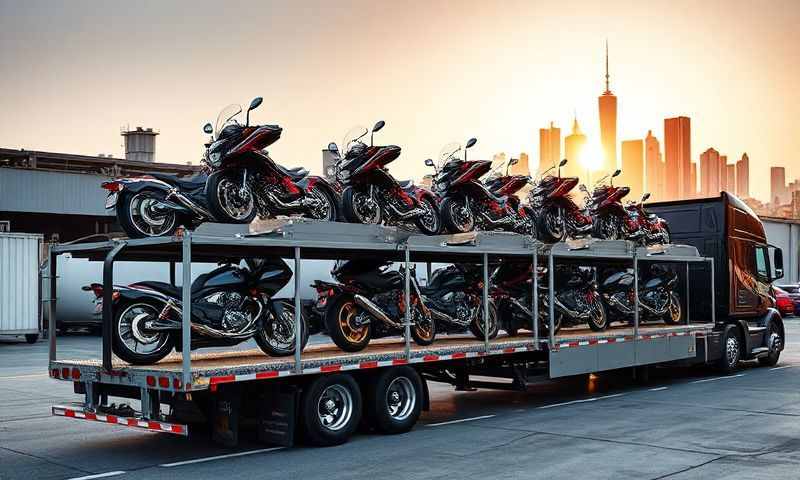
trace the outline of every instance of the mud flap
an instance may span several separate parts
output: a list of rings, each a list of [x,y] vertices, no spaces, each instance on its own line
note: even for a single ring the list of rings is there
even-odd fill
[[[221,388],[213,398],[213,406],[212,413],[213,417],[212,428],[212,440],[213,442],[226,447],[234,447],[238,445],[239,433],[239,416],[241,404],[241,390],[238,385],[230,385],[225,388]]]
[[[261,394],[258,428],[258,442],[289,447],[294,445],[296,426],[296,421],[300,397],[298,389],[292,385],[281,388],[271,389]]]

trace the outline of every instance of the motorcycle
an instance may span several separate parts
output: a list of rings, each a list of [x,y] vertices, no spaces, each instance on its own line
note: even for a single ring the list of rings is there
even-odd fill
[[[608,325],[608,318],[591,268],[564,265],[556,267],[554,305],[554,336],[563,327],[577,326],[585,323],[594,331],[603,331]],[[498,311],[503,327],[509,335],[515,336],[520,328],[532,329],[532,263],[503,261],[492,274],[493,291],[492,296],[498,306]],[[547,335],[549,331],[549,292],[546,279],[547,269],[540,266],[537,270],[538,282],[538,298],[539,330],[542,335]]]
[[[587,210],[577,206],[570,196],[570,192],[579,182],[578,177],[561,177],[560,169],[567,164],[567,159],[563,159],[557,166],[550,167],[541,174],[542,178],[528,195],[528,206],[530,214],[535,220],[534,222],[537,238],[545,242],[551,243],[565,240],[567,238],[578,238],[590,234],[592,227],[592,219]],[[557,175],[544,176],[554,168],[557,168]]]
[[[282,259],[246,259],[246,268],[232,263],[223,264],[211,272],[198,276],[191,286],[191,349],[235,345],[253,338],[264,353],[273,356],[286,356],[294,353],[296,336],[293,302],[287,299],[273,299],[273,295],[289,282],[293,272]],[[125,286],[114,286],[113,309],[112,349],[117,356],[128,363],[139,365],[152,364],[164,358],[175,348],[180,351],[187,347],[181,344],[182,289],[165,282],[144,281]],[[309,338],[305,316],[301,314],[302,325],[301,342],[303,348]],[[103,285],[93,284],[91,288],[100,303],[103,297]]]
[[[386,170],[386,165],[399,157],[401,150],[397,145],[373,146],[374,134],[384,127],[385,122],[379,120],[371,131],[370,146],[366,146],[361,140],[370,132],[364,127],[355,127],[344,137],[344,152],[340,153],[334,142],[329,145],[331,152],[338,157],[337,173],[339,181],[342,185],[342,208],[344,218],[351,223],[396,225],[413,222],[422,233],[429,235],[439,234],[441,223],[435,197],[429,190],[413,185],[413,181],[398,181]]]
[[[469,331],[477,338],[481,340],[485,339],[484,331],[488,331],[488,338],[495,338],[498,332],[497,311],[493,301],[489,299],[488,312],[488,329],[485,328],[482,291],[483,287],[482,270],[481,265],[455,264],[450,266],[437,269],[431,275],[426,286],[419,288],[423,296],[424,303],[428,306],[436,323],[438,333],[461,333]]]
[[[426,305],[415,278],[411,278],[410,306],[405,305],[404,270],[396,271],[387,269],[390,262],[369,259],[367,260],[350,260],[338,263],[331,272],[334,279],[342,283],[316,282],[316,287],[333,291],[327,300],[325,311],[325,323],[329,334],[336,345],[343,350],[349,352],[360,351],[366,347],[371,339],[392,335],[403,334],[406,310],[411,307],[411,336],[418,345],[430,345],[434,341],[437,330],[436,322],[431,311]]]
[[[588,202],[590,212],[592,216],[592,236],[599,239],[628,240],[639,242],[644,235],[644,231],[640,226],[636,211],[627,209],[622,205],[622,199],[630,192],[630,188],[626,186],[613,186],[613,179],[622,172],[618,169],[609,176],[608,175],[600,179],[594,189]],[[609,184],[602,183],[607,179],[609,180]]]
[[[449,233],[463,233],[474,229],[489,230],[497,229],[515,231],[524,228],[517,211],[507,196],[499,196],[490,191],[479,179],[491,170],[491,160],[467,161],[467,151],[478,142],[475,138],[471,138],[464,147],[457,143],[448,144],[441,151],[439,163],[442,167],[438,169],[431,158],[424,162],[435,169],[434,190],[442,199],[440,206],[443,226]],[[457,154],[464,152],[463,161]]]
[[[667,221],[655,214],[648,213],[644,207],[644,202],[650,198],[650,193],[645,193],[638,202],[630,202],[626,205],[626,209],[631,217],[637,219],[640,229],[645,233],[640,237],[644,246],[670,243],[670,233]]]
[[[680,324],[682,315],[682,309],[680,297],[674,290],[677,282],[677,274],[661,265],[655,264],[650,267],[647,277],[640,280],[639,291],[640,319],[645,321],[650,320],[663,320],[668,324]],[[632,269],[619,270],[609,269],[603,276],[600,286],[603,302],[607,307],[611,321],[625,321],[633,324],[635,307],[634,286],[634,277]]]
[[[335,221],[337,217],[337,196],[332,186],[319,176],[310,176],[304,168],[287,169],[276,163],[264,149],[279,139],[283,129],[277,125],[249,125],[249,114],[263,102],[259,96],[249,106],[244,124],[240,123],[241,105],[232,105],[222,110],[213,129],[209,122],[202,130],[212,136],[202,160],[204,167],[201,173],[187,180],[163,174],[152,174],[148,177],[127,178],[104,182],[101,186],[110,192],[105,205],[107,209],[115,208],[120,225],[130,238],[171,235],[180,224],[193,228],[205,222],[238,223],[250,223],[258,213],[262,219],[282,215],[299,214],[322,220]]]
[[[529,207],[521,205],[521,202],[516,193],[531,182],[531,177],[527,175],[509,175],[509,168],[519,162],[517,158],[513,158],[508,161],[505,175],[496,176],[491,178],[485,182],[486,187],[497,197],[506,197],[512,208],[518,217],[515,223],[516,227],[514,231],[522,234],[535,235],[532,213]]]

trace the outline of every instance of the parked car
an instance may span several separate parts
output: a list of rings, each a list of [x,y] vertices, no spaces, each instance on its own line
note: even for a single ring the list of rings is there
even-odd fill
[[[776,304],[776,308],[780,311],[782,315],[787,316],[795,314],[795,302],[788,293],[780,287],[773,287],[775,294]]]
[[[800,316],[800,284],[789,284],[787,285],[779,285],[778,288],[779,288],[787,293],[794,303],[794,315]]]

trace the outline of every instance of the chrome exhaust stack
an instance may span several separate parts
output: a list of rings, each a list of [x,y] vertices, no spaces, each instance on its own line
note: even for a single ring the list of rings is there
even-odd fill
[[[370,300],[362,295],[356,293],[354,296],[355,303],[365,309],[369,314],[393,328],[399,329],[404,328],[402,324],[395,321],[388,316],[380,307]]]

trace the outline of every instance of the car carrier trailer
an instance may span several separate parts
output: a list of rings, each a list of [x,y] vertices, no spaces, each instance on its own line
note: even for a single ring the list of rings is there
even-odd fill
[[[54,415],[181,435],[210,428],[213,440],[225,445],[236,445],[240,425],[255,425],[260,442],[293,445],[297,432],[314,444],[329,445],[345,442],[361,421],[387,434],[410,430],[429,403],[427,381],[447,382],[459,388],[525,388],[531,376],[555,378],[622,368],[639,368],[672,362],[713,363],[723,359],[720,337],[729,333],[725,324],[715,320],[714,295],[697,295],[696,278],[706,272],[714,284],[714,259],[700,256],[695,247],[675,245],[644,249],[625,241],[586,240],[545,245],[523,235],[493,232],[428,237],[389,227],[289,220],[262,234],[231,237],[202,236],[181,231],[174,237],[53,245],[50,250],[50,318],[57,318],[56,257],[68,252],[74,256],[104,262],[102,359],[59,359],[56,336],[50,332],[50,377],[71,382],[83,401],[52,407]],[[651,262],[668,262],[680,273],[684,312],[681,325],[642,324],[637,313],[632,325],[614,325],[599,333],[582,328],[565,328],[553,334],[554,312],[550,309],[548,335],[541,335],[536,321],[531,332],[480,339],[464,335],[439,336],[432,345],[421,347],[410,342],[410,319],[406,317],[404,337],[374,340],[361,352],[346,353],[331,344],[311,345],[291,357],[271,358],[258,351],[194,352],[184,349],[151,366],[128,366],[112,356],[111,343],[113,276],[115,261],[168,261],[174,278],[175,264],[181,262],[183,281],[183,345],[190,344],[190,291],[192,262],[217,262],[229,258],[277,256],[294,259],[295,310],[302,309],[298,288],[303,280],[301,259],[341,259],[370,256],[405,263],[407,299],[412,262],[473,262],[483,264],[483,304],[488,305],[490,264],[500,259],[528,259],[535,267],[548,264],[549,305],[553,305],[554,266],[565,261],[587,266],[614,265],[633,267],[635,284],[639,280],[639,266]],[[139,409],[118,406],[112,398],[138,399]],[[538,295],[533,294],[531,309],[538,316]],[[539,288],[535,272],[531,283],[533,293]],[[499,381],[473,380],[473,376],[495,378]]]

